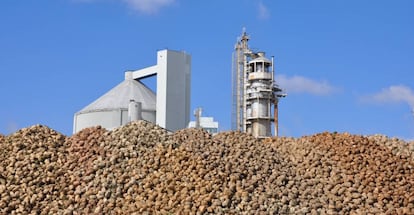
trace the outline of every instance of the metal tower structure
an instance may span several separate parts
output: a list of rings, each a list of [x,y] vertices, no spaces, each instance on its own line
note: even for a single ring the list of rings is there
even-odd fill
[[[253,52],[248,45],[249,37],[243,28],[243,31],[235,46],[233,55],[232,76],[232,129],[249,133],[256,137],[265,137],[272,136],[271,126],[274,122],[274,135],[278,136],[278,102],[280,98],[286,96],[280,87],[275,83],[274,76],[274,63],[273,56],[271,60],[266,58],[264,52]]]
[[[244,96],[245,88],[244,90],[245,75],[244,73],[245,63],[247,60],[247,55],[250,51],[247,43],[250,37],[246,33],[243,28],[243,32],[240,38],[235,45],[232,60],[233,58],[232,67],[232,94],[233,98],[232,107],[232,130],[244,131],[244,121],[243,123],[244,115]]]

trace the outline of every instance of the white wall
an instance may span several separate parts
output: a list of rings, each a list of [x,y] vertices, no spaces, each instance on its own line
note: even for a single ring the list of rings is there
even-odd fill
[[[101,110],[92,112],[80,113],[75,114],[74,119],[74,126],[73,131],[75,133],[85,128],[100,125],[108,130],[111,130],[123,125],[127,124],[129,122],[128,117],[128,109],[124,109],[110,110]],[[142,119],[155,123],[155,111],[146,111],[142,110]]]
[[[158,52],[157,63],[157,102],[156,121],[158,125],[172,131],[174,131],[185,128],[188,124],[189,121],[190,107],[191,77],[191,56],[184,53],[185,52],[180,52],[168,50],[163,50]]]

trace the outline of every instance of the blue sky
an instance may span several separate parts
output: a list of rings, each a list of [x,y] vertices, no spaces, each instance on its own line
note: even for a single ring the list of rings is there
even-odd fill
[[[8,134],[21,128],[36,124],[43,124],[67,135],[71,135],[74,114],[122,81],[126,70],[139,69],[156,64],[156,51],[162,49],[183,50],[192,55],[192,109],[202,106],[204,115],[214,117],[220,124],[220,130],[229,130],[231,125],[231,58],[235,42],[244,27],[251,38],[249,47],[267,52],[267,56],[274,56],[278,83],[284,88],[288,96],[280,101],[279,123],[281,135],[297,137],[325,131],[349,132],[356,134],[381,134],[414,140],[414,118],[411,111],[414,106],[414,1],[408,0],[346,0],[240,0],[236,1],[144,0],[1,0],[0,7],[0,90],[1,95],[0,116],[0,133]]]

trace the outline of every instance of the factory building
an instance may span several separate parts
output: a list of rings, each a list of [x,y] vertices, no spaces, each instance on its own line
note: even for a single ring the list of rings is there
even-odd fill
[[[125,77],[124,81],[82,109],[74,115],[74,119],[73,132],[75,133],[87,127],[100,125],[105,128],[111,130],[134,120],[143,119],[154,123],[168,130],[173,131],[185,128],[189,124],[191,81],[191,56],[183,52],[168,50],[162,50],[157,52],[157,64],[153,66],[138,70],[125,72]],[[140,80],[152,76],[156,76],[157,87],[155,92],[143,84]]]
[[[131,121],[142,119],[152,122],[168,130],[174,131],[188,127],[203,128],[214,134],[218,131],[218,124],[210,117],[201,117],[201,109],[196,121],[189,123],[190,102],[191,56],[183,52],[168,50],[157,51],[157,65],[133,71],[126,71],[124,80],[115,87],[82,109],[74,115],[73,133],[76,133],[84,128],[99,125],[110,130],[126,124]],[[249,133],[258,138],[273,136],[278,136],[278,100],[286,95],[275,81],[274,58],[267,58],[265,52],[251,50],[248,45],[249,37],[244,30],[235,46],[233,55],[232,78],[232,129]],[[143,84],[142,80],[152,76],[156,76],[156,93]]]
[[[191,128],[201,128],[207,131],[208,133],[213,134],[213,135],[218,133],[219,123],[215,121],[213,117],[205,117],[201,116],[202,114],[202,109],[200,108],[198,108],[194,111],[195,121],[190,121],[188,127]]]
[[[280,98],[286,96],[275,82],[274,75],[274,63],[273,56],[271,60],[266,57],[264,52],[255,52],[250,49],[248,45],[249,37],[244,30],[242,34],[235,46],[235,51],[233,55],[232,82],[232,94],[233,98],[232,107],[232,129],[249,133],[259,138],[272,136],[272,122],[274,127],[274,135],[278,136],[278,102]]]

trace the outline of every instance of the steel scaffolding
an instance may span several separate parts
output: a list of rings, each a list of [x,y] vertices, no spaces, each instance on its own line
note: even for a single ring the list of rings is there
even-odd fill
[[[232,61],[232,129],[249,133],[256,137],[265,137],[272,136],[271,126],[274,121],[274,135],[278,136],[278,102],[279,98],[286,96],[280,88],[275,84],[274,75],[274,60],[268,60],[265,56],[265,52],[253,52],[248,45],[249,37],[243,28],[243,31],[235,46]],[[273,115],[272,112],[272,105],[273,107]]]

